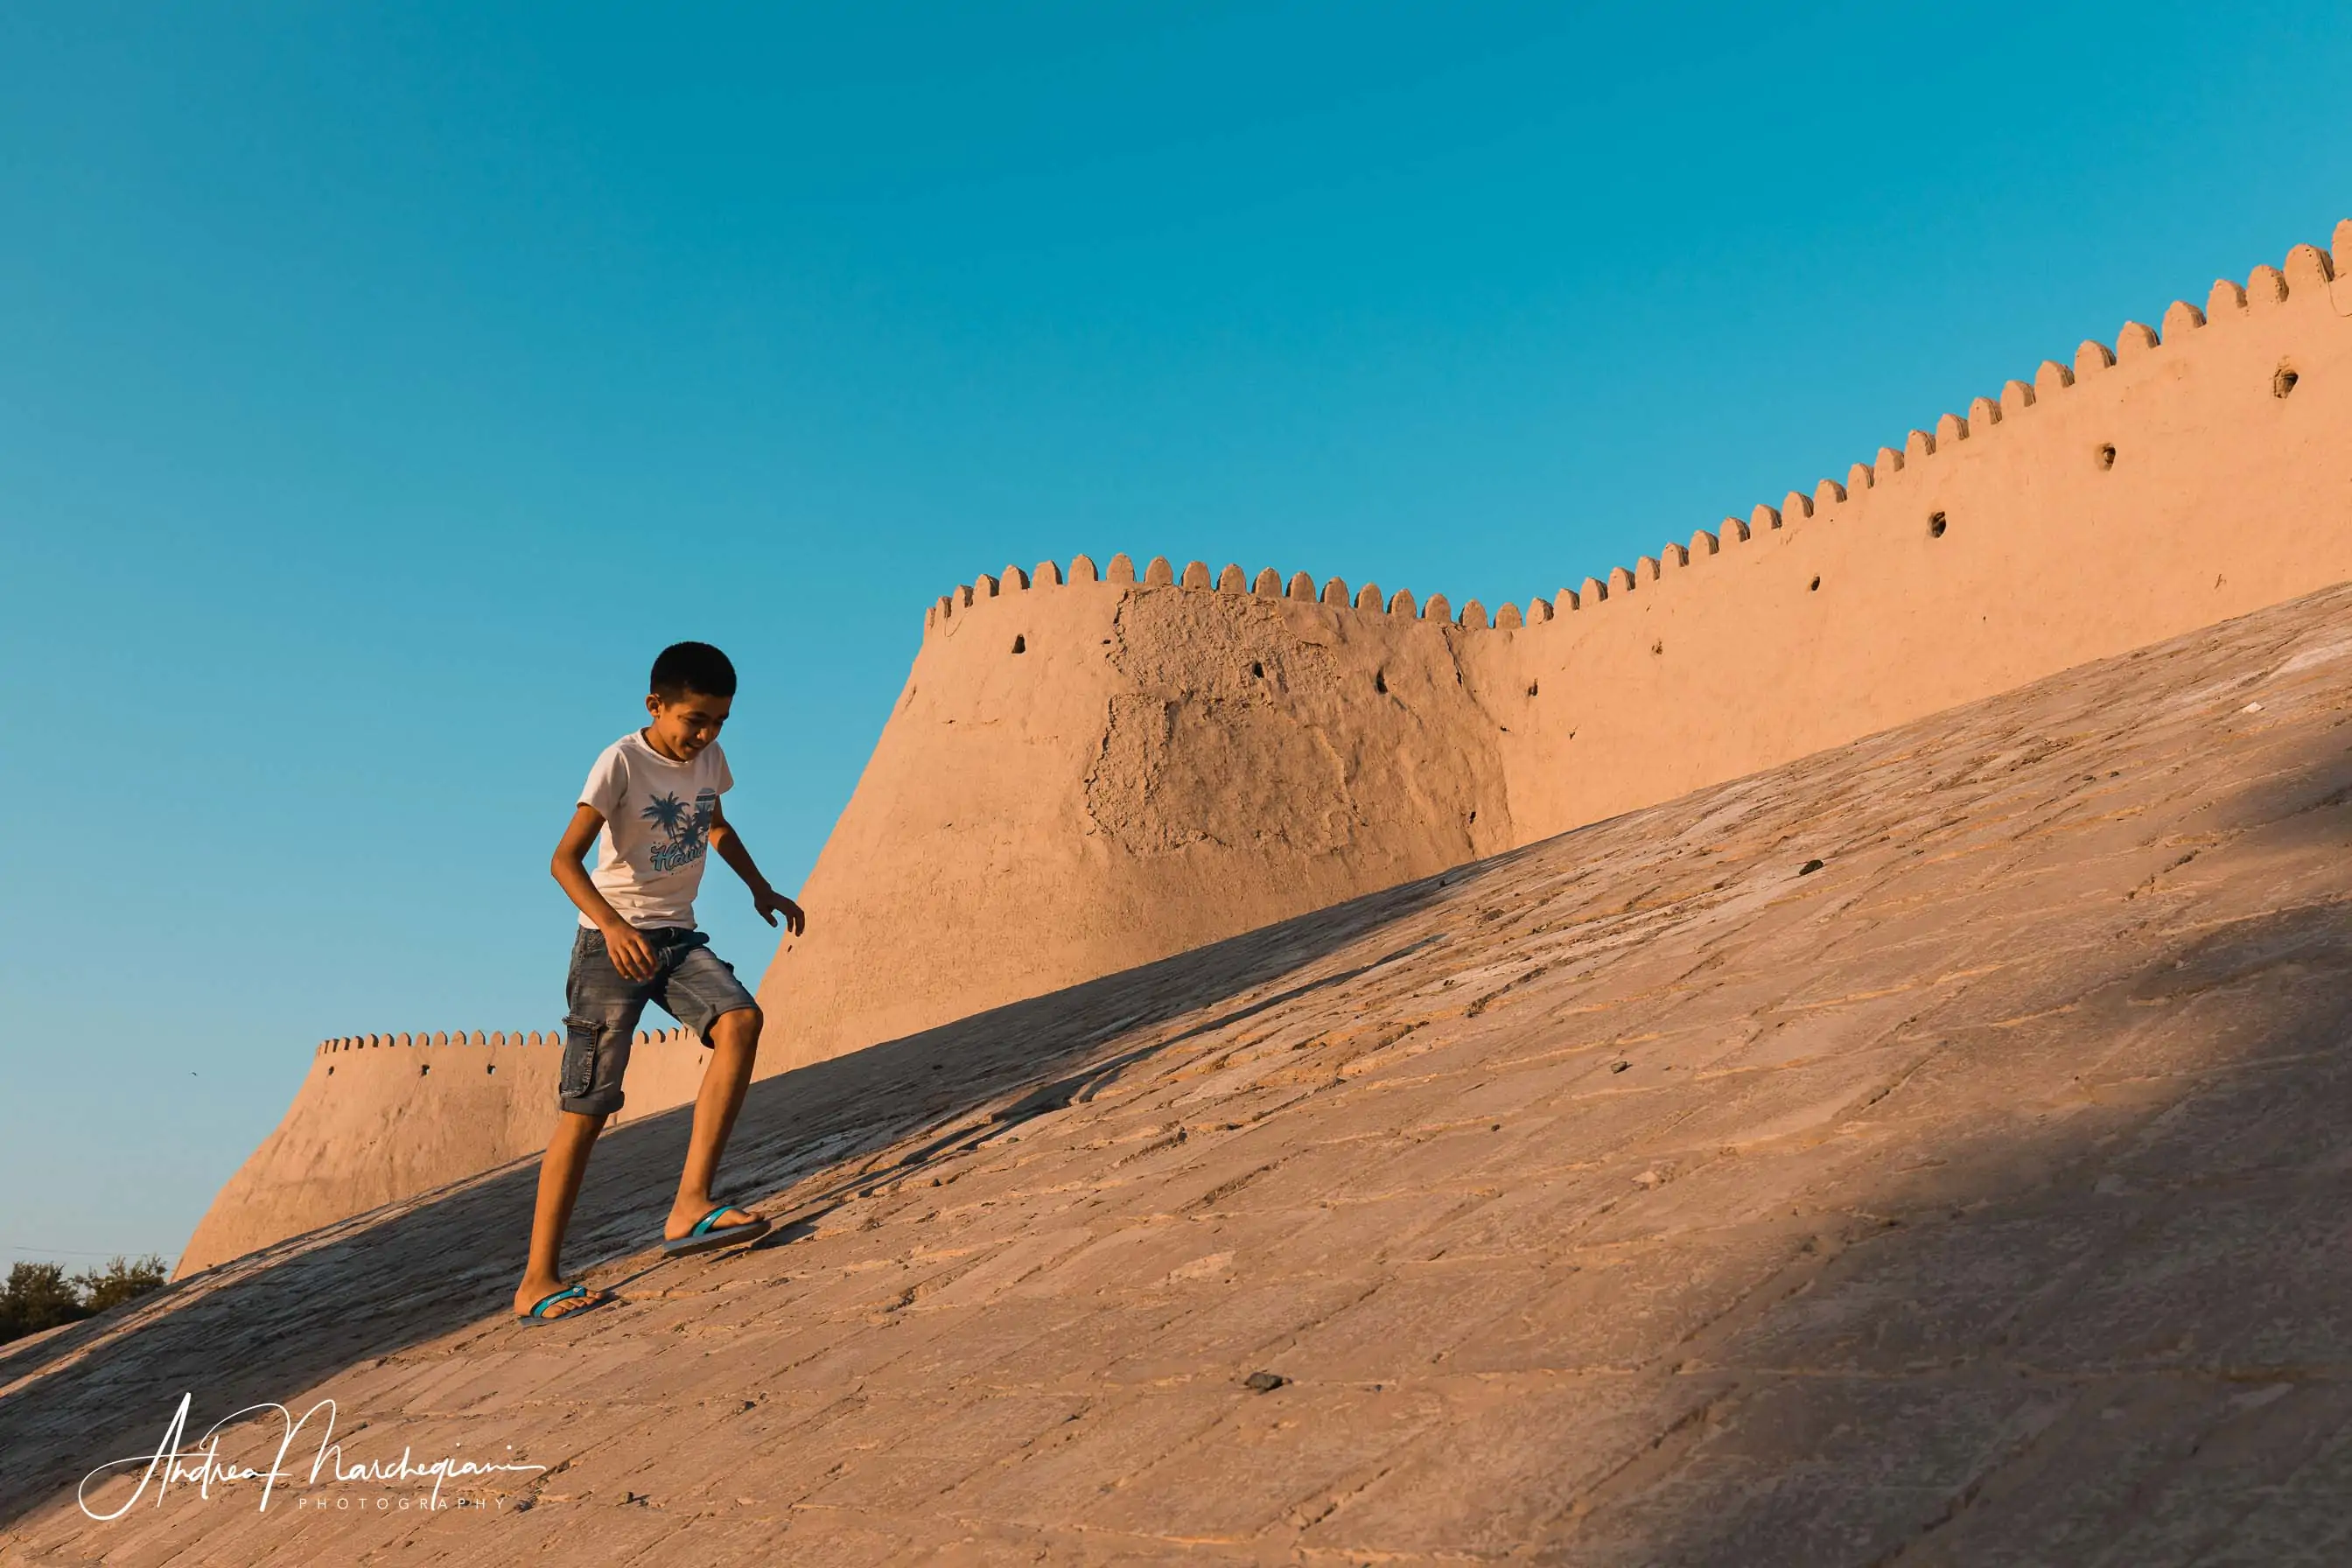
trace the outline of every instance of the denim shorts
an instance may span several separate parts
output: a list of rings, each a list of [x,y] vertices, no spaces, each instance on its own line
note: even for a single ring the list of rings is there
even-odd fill
[[[657,1005],[709,1044],[710,1026],[726,1013],[757,1007],[753,995],[738,981],[732,967],[709,952],[707,937],[698,931],[671,927],[640,930],[655,959],[655,975],[642,982],[626,978],[613,965],[603,932],[583,926],[576,933],[567,984],[568,1011],[559,1101],[563,1111],[607,1115],[624,1105],[623,1085],[635,1032],[648,1001]]]

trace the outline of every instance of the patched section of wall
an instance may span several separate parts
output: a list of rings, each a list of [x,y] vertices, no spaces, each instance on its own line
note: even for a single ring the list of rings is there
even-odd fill
[[[1309,858],[1344,853],[1377,824],[1377,841],[1363,847],[1371,858],[1437,856],[1440,866],[1509,842],[1492,723],[1464,689],[1446,626],[1375,618],[1300,600],[1145,592],[1131,595],[1118,615],[1108,658],[1128,689],[1108,701],[1101,749],[1087,776],[1086,807],[1095,827],[1120,848],[1138,857],[1173,854],[1193,846]]]
[[[1200,843],[1223,848],[1276,847],[1307,854],[1333,853],[1348,845],[1362,815],[1350,795],[1345,763],[1323,731],[1302,723],[1275,702],[1190,701],[1171,697],[1123,694],[1109,700],[1103,750],[1087,782],[1087,807],[1094,825],[1130,855],[1171,854]]]

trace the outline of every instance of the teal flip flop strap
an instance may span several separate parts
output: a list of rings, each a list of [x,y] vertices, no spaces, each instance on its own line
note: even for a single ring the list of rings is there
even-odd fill
[[[709,1235],[714,1227],[714,1222],[726,1213],[732,1211],[737,1206],[730,1204],[719,1205],[703,1217],[688,1234],[694,1236]]]
[[[536,1304],[528,1315],[534,1318],[544,1317],[546,1309],[562,1300],[583,1297],[587,1294],[584,1286],[575,1285],[544,1298]]]

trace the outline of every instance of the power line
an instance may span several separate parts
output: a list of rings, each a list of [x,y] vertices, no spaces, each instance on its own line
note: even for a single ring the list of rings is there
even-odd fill
[[[106,1250],[97,1251],[72,1248],[28,1247],[8,1242],[0,1242],[0,1250],[34,1256],[61,1256],[112,1258],[110,1258],[131,1256],[119,1250]]]

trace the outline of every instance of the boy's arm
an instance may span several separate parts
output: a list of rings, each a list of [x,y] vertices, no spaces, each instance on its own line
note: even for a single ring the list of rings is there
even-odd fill
[[[652,952],[641,935],[623,919],[595,886],[583,865],[585,854],[605,824],[603,815],[590,805],[579,804],[551,860],[551,872],[579,910],[605,935],[607,951],[615,969],[629,980],[650,980],[656,970]]]
[[[715,803],[709,832],[709,847],[721,857],[751,889],[756,911],[772,926],[777,924],[776,914],[782,914],[786,929],[794,936],[805,930],[805,914],[794,901],[776,892],[758,868],[742,840],[724,816],[722,809]]]

